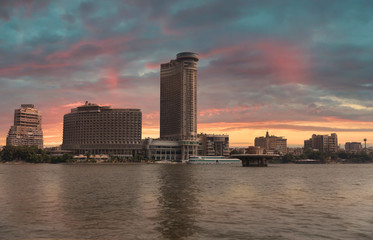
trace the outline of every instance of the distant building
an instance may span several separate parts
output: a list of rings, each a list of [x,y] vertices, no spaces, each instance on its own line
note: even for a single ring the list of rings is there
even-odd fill
[[[54,157],[63,156],[65,154],[71,154],[72,152],[68,150],[63,150],[61,149],[61,145],[59,146],[51,147],[47,147],[43,149],[47,152],[45,153],[49,154],[51,156],[56,156]]]
[[[348,152],[356,152],[354,153],[362,151],[362,146],[361,142],[346,142],[345,145],[345,151]]]
[[[267,130],[265,137],[256,137],[254,141],[255,143],[254,142],[255,147],[259,147],[264,149],[265,151],[265,153],[275,153],[286,154],[287,152],[287,139],[283,138],[284,137],[279,137],[272,135],[270,136]]]
[[[299,148],[288,148],[288,153],[294,155],[294,156],[298,156],[302,154],[303,154],[303,148],[297,147]]]
[[[311,139],[305,140],[304,141],[304,149],[313,149],[312,144],[312,137]]]
[[[147,138],[143,141],[143,148],[145,151],[145,155],[148,160],[159,161],[163,160],[172,161],[177,161],[181,159],[181,155],[182,151],[180,144],[176,141],[168,140],[157,139]]]
[[[264,149],[260,147],[250,146],[246,149],[245,150],[245,154],[262,154],[264,153]]]
[[[229,156],[229,135],[204,134],[198,134],[199,146],[198,151],[198,155],[201,156]]]
[[[163,140],[178,142],[181,148],[181,152],[179,160],[188,160],[190,156],[194,156],[197,155],[198,144],[197,137],[197,62],[199,61],[197,53],[187,52],[177,53],[176,59],[167,63],[161,64],[160,75],[160,138]]]
[[[36,109],[35,109],[33,104],[22,104],[20,108],[15,110],[14,115],[14,125],[10,129],[6,141],[6,145],[19,146],[36,146],[41,149],[43,146],[43,134],[41,124],[42,117],[40,112]]]
[[[230,147],[229,150],[230,155],[235,154],[245,154],[245,152],[247,148],[245,147]]]
[[[312,138],[309,139],[304,141],[304,149],[308,149],[317,150],[321,152],[337,152],[338,150],[338,145],[337,134],[333,132],[330,136],[326,135],[318,135],[314,134],[313,133]]]
[[[70,113],[64,115],[63,136],[62,150],[71,150],[75,154],[84,154],[88,152],[94,155],[101,154],[110,154],[124,158],[132,158],[142,147],[141,143],[142,127],[142,114],[140,109],[113,109],[109,106],[101,106],[86,102],[85,105],[72,109]]]

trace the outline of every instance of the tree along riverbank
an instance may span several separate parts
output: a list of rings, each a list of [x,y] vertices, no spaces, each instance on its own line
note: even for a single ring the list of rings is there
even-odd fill
[[[0,153],[0,162],[13,163],[17,164],[18,163],[138,163],[146,161],[142,156],[137,156],[131,159],[122,159],[115,156],[111,156],[110,159],[103,161],[98,161],[91,157],[93,156],[89,153],[86,154],[86,160],[80,160],[74,159],[72,154],[65,154],[61,156],[55,156],[51,155],[47,150],[39,149],[35,146],[5,146]]]
[[[108,160],[102,161],[92,158],[91,154],[87,152],[85,160],[75,160],[71,154],[65,154],[61,156],[52,156],[47,150],[39,149],[35,146],[5,146],[0,153],[0,162],[15,163],[15,164],[20,163],[135,163],[148,162],[144,156],[137,156],[131,159],[122,159],[112,155]],[[323,163],[373,163],[373,153],[367,153],[363,152],[355,153],[340,152],[336,153],[324,153],[310,150],[306,150],[303,154],[299,155],[286,154],[277,160],[269,161],[275,163],[295,163],[300,160],[307,159],[317,160]]]
[[[281,163],[292,163],[292,162],[296,163],[297,161],[306,159],[317,160],[321,162],[322,163],[373,163],[373,153],[367,153],[363,151],[356,153],[343,152],[331,153],[326,153],[315,151],[310,150],[306,150],[303,154],[299,155],[285,154],[280,160]]]

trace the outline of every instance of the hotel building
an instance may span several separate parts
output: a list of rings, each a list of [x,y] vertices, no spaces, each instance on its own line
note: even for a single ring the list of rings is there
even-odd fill
[[[197,68],[198,56],[196,53],[188,52],[184,52],[177,54],[176,59],[167,63],[161,64],[160,77],[160,140],[177,141],[180,147],[181,153],[181,159],[177,160],[188,160],[190,156],[197,156],[198,145],[199,145],[197,137]]]
[[[41,122],[42,118],[41,113],[36,109],[35,109],[33,104],[22,104],[20,108],[15,110],[14,115],[14,125],[10,129],[6,141],[6,145],[19,146],[36,146],[41,149],[43,146],[43,134],[41,126]]]
[[[129,158],[133,157],[142,147],[141,143],[142,127],[142,114],[140,109],[113,109],[109,106],[101,106],[86,102],[85,105],[72,109],[70,113],[64,115],[63,136],[63,140],[62,149],[72,151],[76,154],[84,154],[88,152],[92,154],[111,154],[118,157]]]

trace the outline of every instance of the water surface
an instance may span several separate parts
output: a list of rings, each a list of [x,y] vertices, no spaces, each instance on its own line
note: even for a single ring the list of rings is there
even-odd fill
[[[12,165],[0,164],[0,239],[373,239],[373,164],[354,165],[271,165],[266,168],[246,168],[230,165],[176,165],[154,164],[124,165],[60,165],[40,164]]]

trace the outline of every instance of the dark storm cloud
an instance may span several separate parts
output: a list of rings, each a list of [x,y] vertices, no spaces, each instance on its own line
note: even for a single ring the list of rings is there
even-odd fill
[[[1,0],[0,3],[0,19],[4,20],[5,21],[9,21],[15,12],[17,10],[20,8],[24,8],[24,15],[28,17],[32,17],[31,16],[34,11],[38,11],[44,8],[48,5],[49,1],[50,0]]]

